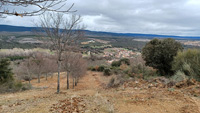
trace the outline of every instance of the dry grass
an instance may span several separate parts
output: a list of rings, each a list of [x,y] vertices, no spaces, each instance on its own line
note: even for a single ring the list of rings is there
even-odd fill
[[[57,78],[55,73],[53,78],[49,77],[47,82],[44,77],[38,85],[37,80],[32,80],[32,83],[35,88],[32,90],[22,92],[5,94],[0,94],[0,113],[8,113],[12,112],[19,113],[37,113],[61,112],[67,108],[70,110],[75,111],[79,110],[88,113],[135,113],[133,112],[146,113],[150,112],[157,113],[199,113],[200,103],[200,99],[198,98],[188,96],[180,91],[181,90],[170,91],[166,89],[155,88],[145,89],[139,86],[137,82],[133,84],[136,87],[124,87],[122,86],[118,88],[106,89],[103,87],[113,76],[107,77],[103,76],[102,73],[94,72],[87,72],[87,75],[81,79],[78,85],[75,89],[66,90],[66,74],[62,72],[61,81],[61,93],[56,95],[56,84]],[[84,106],[86,107],[79,107]],[[70,103],[70,105],[67,104]]]

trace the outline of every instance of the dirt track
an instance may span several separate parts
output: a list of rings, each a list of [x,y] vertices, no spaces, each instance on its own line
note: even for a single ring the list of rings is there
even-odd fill
[[[66,90],[66,78],[63,73],[61,77],[61,93],[56,95],[56,75],[52,78],[48,78],[48,81],[45,81],[45,79],[41,79],[41,83],[38,85],[37,80],[33,80],[32,83],[35,89],[27,91],[10,94],[0,94],[0,112],[3,113],[46,113],[50,112],[59,113],[59,112],[66,113],[78,112],[95,113],[153,113],[200,113],[200,98],[196,97],[192,97],[185,94],[178,90],[171,91],[165,88],[151,88],[147,89],[140,87],[122,87],[110,89],[105,89],[102,87],[110,78],[105,77],[100,73],[92,72],[88,72],[86,76],[80,80],[80,82],[75,89]]]

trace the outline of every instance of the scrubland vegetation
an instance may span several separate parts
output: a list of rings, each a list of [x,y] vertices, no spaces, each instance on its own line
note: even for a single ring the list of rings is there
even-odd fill
[[[35,49],[1,49],[0,52],[1,59],[0,66],[0,78],[1,82],[0,89],[1,95],[9,95],[9,92],[19,92],[12,95],[25,94],[39,96],[37,99],[48,105],[44,109],[40,109],[39,112],[69,112],[74,111],[78,112],[77,110],[85,112],[88,110],[94,112],[118,112],[120,113],[124,111],[131,112],[133,111],[132,107],[134,106],[137,110],[144,112],[143,110],[150,108],[139,104],[151,104],[152,111],[159,112],[165,112],[154,109],[155,103],[166,104],[161,101],[164,97],[173,98],[177,101],[183,102],[182,98],[177,99],[181,94],[188,95],[186,97],[191,106],[186,108],[184,103],[177,107],[171,100],[166,100],[167,104],[172,103],[179,112],[195,109],[193,113],[198,112],[199,103],[198,100],[191,100],[190,98],[199,98],[199,79],[200,81],[199,70],[200,50],[196,49],[183,49],[181,44],[172,39],[154,39],[147,43],[142,50],[141,54],[135,54],[132,56],[125,58],[114,58],[114,56],[109,56],[103,57],[102,48],[96,51],[97,48],[93,49],[84,48],[80,49],[76,49],[72,46],[61,54],[60,77],[60,95],[55,94],[57,88],[58,78],[56,78],[58,70],[58,49],[43,49],[39,48]],[[13,111],[1,106],[9,106],[20,112],[24,106],[23,101],[30,104],[38,104],[39,101],[34,103],[28,102],[31,97],[23,98],[17,103],[8,104],[5,100],[0,98],[3,103],[0,103],[0,106],[3,112]],[[166,107],[170,112],[176,111],[173,107]],[[51,98],[53,103],[46,103],[46,99]],[[68,106],[68,102],[74,105],[72,106]],[[144,108],[137,108],[138,104]],[[123,108],[124,104],[129,105]],[[107,61],[114,60],[110,63]],[[86,53],[90,50],[90,54]],[[30,111],[28,108],[26,111]]]
[[[80,68],[84,66],[86,70],[86,62],[88,62],[88,70],[102,72],[107,76],[120,73],[126,76],[133,77],[137,76],[145,79],[150,78],[154,76],[163,76],[168,77],[176,76],[180,77],[184,76],[186,78],[193,78],[199,81],[199,74],[198,70],[199,64],[198,65],[199,59],[199,49],[192,49],[184,50],[180,43],[176,42],[172,39],[165,39],[161,40],[155,39],[146,44],[146,45],[143,49],[142,53],[142,57],[138,56],[134,58],[123,58],[117,61],[113,61],[110,65],[105,62],[100,63],[97,61],[102,59],[95,59],[91,57],[92,60],[90,62],[90,58],[83,58],[86,60],[80,60],[83,59],[81,54],[70,52],[63,54],[63,58],[65,59],[62,64],[63,69],[62,70],[72,74],[73,70],[77,73],[76,76],[80,76],[77,72],[84,74],[85,71],[81,72]],[[0,53],[2,60],[6,58],[10,60],[6,62],[11,62],[13,70],[10,70],[18,79],[21,80],[29,81],[29,85],[33,78],[37,78],[39,84],[40,80],[40,76],[45,75],[46,77],[56,72],[55,68],[57,65],[56,58],[56,54],[48,50],[42,49],[34,49],[30,50],[26,49],[14,49],[10,50],[2,49]],[[75,65],[69,65],[73,63]],[[98,62],[96,65],[95,62]]]

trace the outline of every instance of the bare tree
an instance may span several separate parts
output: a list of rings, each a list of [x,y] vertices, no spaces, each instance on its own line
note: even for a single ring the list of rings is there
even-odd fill
[[[72,73],[72,77],[74,80],[73,87],[74,85],[77,86],[79,78],[80,78],[85,75],[85,74],[87,70],[87,64],[86,59],[85,61],[82,57],[82,55],[78,55],[76,58],[76,61],[75,59],[72,66],[71,75]]]
[[[64,55],[63,69],[67,71],[67,89],[69,89],[69,76],[71,68],[72,63],[71,63],[73,59],[72,53],[70,52],[66,52]]]
[[[79,30],[81,29],[79,25],[81,17],[80,16],[72,15],[71,18],[65,18],[63,14],[57,13],[48,13],[48,14],[41,16],[40,23],[40,27],[42,27],[44,32],[45,32],[50,39],[50,45],[51,43],[50,49],[54,51],[55,51],[57,58],[58,68],[58,74],[57,89],[57,93],[61,92],[60,91],[60,79],[61,63],[63,59],[62,57],[63,53],[63,52],[67,50],[67,47],[71,46],[77,42],[80,37],[81,39],[82,34]]]
[[[38,79],[38,83],[40,83],[40,77],[43,71],[44,66],[45,62],[45,59],[46,55],[45,54],[41,52],[38,52],[33,55],[33,60],[32,60],[35,64],[36,68],[35,66],[35,72],[37,75]]]
[[[57,67],[57,64],[53,55],[49,55],[44,59],[44,63],[43,72],[45,75],[46,81],[49,74],[54,75],[52,73],[56,72],[55,67]],[[52,75],[51,77],[53,77]]]
[[[70,7],[66,8],[68,9],[63,9],[66,5],[66,1],[68,0],[1,0],[0,3],[0,16],[3,17],[3,15],[9,15],[22,16],[35,16],[43,14],[43,13],[48,11],[49,12],[63,12],[61,13],[76,12],[71,10],[74,5],[73,3]],[[17,8],[21,7],[19,8],[24,8],[27,10],[14,10]],[[34,7],[34,10],[27,11],[31,8],[29,7]],[[12,7],[14,8],[11,8]]]
[[[34,64],[33,59],[34,58],[30,57],[26,59],[20,64],[20,67],[19,67],[22,72],[26,75],[25,78],[27,78],[29,82],[30,85],[31,83],[32,76],[33,70],[34,66],[35,68]]]
[[[27,58],[20,61],[16,61],[13,66],[12,68],[15,75],[18,79],[22,80],[29,81],[29,84],[31,84],[32,76],[34,68],[33,70],[34,66],[35,68],[34,64],[35,65],[32,60],[34,60],[30,57]]]
[[[86,61],[83,59],[81,54],[79,54],[71,52],[68,52],[64,54],[64,59],[65,59],[63,63],[64,67],[63,65],[64,68],[67,72],[67,89],[69,89],[69,73],[72,77],[73,81],[73,89],[75,85],[76,87],[79,78],[85,74],[86,70]]]

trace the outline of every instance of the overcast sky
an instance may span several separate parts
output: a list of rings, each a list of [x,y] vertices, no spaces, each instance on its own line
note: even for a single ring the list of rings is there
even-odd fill
[[[83,23],[86,25],[88,30],[101,31],[113,32],[128,33],[134,33],[157,34],[175,35],[190,36],[200,36],[200,0],[68,0],[67,3],[69,6],[71,3],[75,3],[73,9],[78,11],[77,13],[81,15],[83,19]],[[37,21],[37,17],[22,17],[24,18],[13,16],[9,16],[4,19],[0,19],[0,24],[5,24],[23,26],[34,26],[33,21]]]

